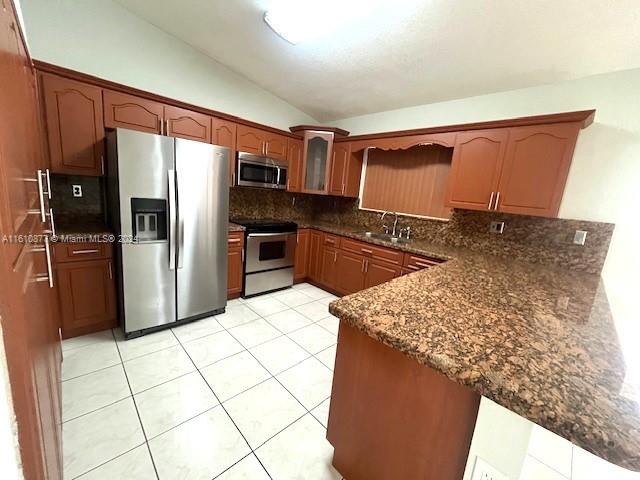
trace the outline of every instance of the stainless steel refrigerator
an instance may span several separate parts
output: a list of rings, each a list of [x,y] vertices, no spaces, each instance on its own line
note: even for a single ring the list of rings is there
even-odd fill
[[[116,231],[116,257],[121,325],[127,339],[162,328],[222,312],[226,305],[227,275],[228,201],[228,164],[229,149],[204,143],[117,128],[107,134],[107,186],[110,222]]]

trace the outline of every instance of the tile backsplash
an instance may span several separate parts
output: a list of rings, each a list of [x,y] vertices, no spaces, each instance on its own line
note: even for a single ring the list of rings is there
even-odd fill
[[[539,263],[550,264],[592,273],[600,273],[604,264],[614,227],[611,223],[537,217],[455,209],[449,221],[422,219],[414,217],[400,216],[399,223],[401,227],[411,226],[412,237],[431,242],[467,248],[472,250]],[[273,218],[299,219],[351,226],[365,230],[381,231],[380,213],[365,211],[358,209],[358,200],[338,197],[309,195],[267,190],[236,187],[230,192],[230,217]],[[585,246],[574,245],[572,241],[576,230],[587,230]],[[506,226],[502,234],[489,233],[490,221],[504,221]]]

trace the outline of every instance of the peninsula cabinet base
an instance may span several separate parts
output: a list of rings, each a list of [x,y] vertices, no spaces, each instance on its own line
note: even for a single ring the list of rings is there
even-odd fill
[[[391,479],[462,480],[480,403],[480,395],[405,356],[398,351],[388,347],[341,321],[339,332],[327,434],[327,438],[334,448],[333,465],[347,480],[386,480]]]

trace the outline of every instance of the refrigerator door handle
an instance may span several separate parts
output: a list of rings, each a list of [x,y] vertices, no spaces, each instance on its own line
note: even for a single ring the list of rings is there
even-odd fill
[[[178,238],[177,261],[177,269],[183,269],[184,251],[184,217],[180,211],[180,203],[179,196],[180,184],[179,179],[176,182],[175,195],[176,193],[176,200],[178,211],[177,219],[178,223]]]
[[[176,194],[177,194],[175,178],[175,170],[168,170],[168,186],[169,208],[169,270],[175,270],[176,256],[176,241],[175,237],[176,227]]]

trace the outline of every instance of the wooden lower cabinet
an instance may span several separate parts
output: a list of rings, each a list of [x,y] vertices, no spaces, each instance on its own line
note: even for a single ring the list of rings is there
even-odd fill
[[[107,257],[102,259],[59,262],[56,266],[60,307],[62,318],[62,338],[68,338],[115,327],[117,318],[116,298],[112,259]]]
[[[338,264],[337,269],[339,273],[337,280],[337,290],[344,294],[352,294],[365,288],[364,267],[365,258],[361,255],[340,250],[338,254]]]
[[[238,297],[241,294],[243,286],[244,243],[244,234],[241,232],[230,232],[228,239],[228,257],[227,298],[229,299]]]
[[[296,252],[296,281],[301,281],[305,278],[314,283],[340,294],[347,295],[384,283],[400,276],[437,265],[444,260],[425,257],[344,237],[311,229],[301,230],[308,239],[303,248],[308,257],[306,277],[303,268],[298,266],[304,261],[299,259]]]
[[[364,288],[369,288],[389,281],[401,275],[401,267],[374,260],[366,260],[365,271]]]
[[[311,230],[309,236],[309,259],[307,277],[313,282],[321,283],[321,278],[322,244],[323,234],[322,232],[315,230]]]
[[[307,276],[307,272],[309,257],[309,239],[310,231],[307,229],[299,229],[297,233],[297,241],[294,265],[294,282],[299,282],[304,280]]]
[[[338,270],[338,265],[337,261],[338,257],[338,248],[324,246],[322,253],[321,278],[320,280],[321,284],[332,290],[337,290]]]

